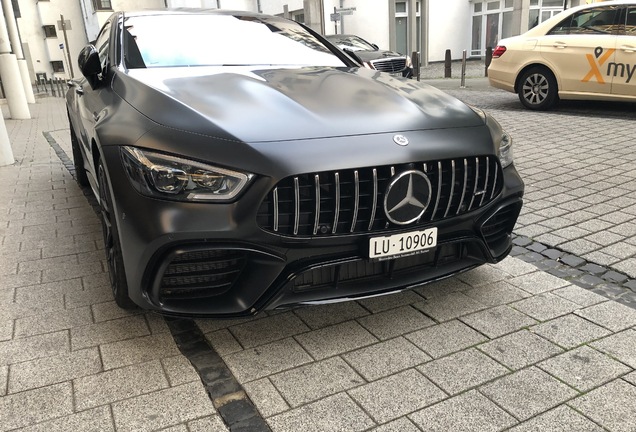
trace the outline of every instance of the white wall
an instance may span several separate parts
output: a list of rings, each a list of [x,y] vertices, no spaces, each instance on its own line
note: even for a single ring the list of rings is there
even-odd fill
[[[304,8],[304,4],[303,0],[261,0],[261,8],[263,13],[271,15],[275,15],[282,14],[284,5],[288,5],[289,11],[294,11],[299,10]]]
[[[453,59],[461,59],[463,49],[470,53],[471,35],[471,10],[472,4],[465,0],[429,0],[429,61],[443,61],[446,49],[451,49],[451,54]]]
[[[370,42],[376,44],[382,49],[389,49],[389,10],[388,1],[382,0],[339,0],[325,0],[325,24],[326,34],[334,34],[334,22],[330,21],[330,16],[333,12],[334,6],[340,9],[340,3],[344,9],[355,7],[356,9],[352,15],[343,15],[344,33],[357,35]],[[339,23],[338,28],[338,34],[343,33]]]

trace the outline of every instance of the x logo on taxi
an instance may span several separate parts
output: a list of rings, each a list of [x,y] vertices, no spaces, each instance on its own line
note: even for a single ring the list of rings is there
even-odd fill
[[[584,82],[588,82],[594,77],[598,83],[603,84],[605,83],[599,67],[603,65],[612,55],[616,49],[609,49],[603,54],[604,49],[601,47],[596,47],[594,51],[594,57],[590,54],[586,54],[586,57],[590,66],[590,70],[581,81]],[[598,65],[596,60],[598,59]]]

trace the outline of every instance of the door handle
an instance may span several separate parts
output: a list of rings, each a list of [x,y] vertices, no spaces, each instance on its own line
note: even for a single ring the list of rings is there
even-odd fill
[[[554,48],[563,49],[567,47],[567,44],[563,42],[554,42],[553,46]]]
[[[98,113],[93,113],[94,121],[96,122],[100,119],[101,115]]]
[[[84,92],[82,88],[80,87],[76,87],[75,90],[76,94],[80,95],[81,97],[84,93]]]
[[[628,53],[632,53],[636,51],[636,47],[628,45],[623,45],[619,47],[621,48],[620,49]]]

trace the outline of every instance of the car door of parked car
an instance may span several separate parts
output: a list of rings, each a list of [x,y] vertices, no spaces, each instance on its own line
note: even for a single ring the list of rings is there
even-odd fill
[[[539,39],[541,54],[554,69],[559,85],[559,92],[576,93],[592,93],[609,94],[611,90],[611,77],[607,73],[607,68],[615,59],[616,35],[614,30],[620,7],[616,6],[600,6],[596,8],[586,9],[573,14],[559,23],[545,36]]]
[[[617,37],[615,64],[616,62],[616,75],[613,80],[611,93],[617,95],[623,95],[636,97],[636,6],[629,6],[626,10],[624,28],[621,24],[619,27],[620,33]]]

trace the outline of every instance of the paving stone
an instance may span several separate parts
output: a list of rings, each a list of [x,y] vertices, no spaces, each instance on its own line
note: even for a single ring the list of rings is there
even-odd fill
[[[339,303],[301,308],[294,311],[310,328],[315,329],[321,328],[336,324],[363,316],[368,315],[367,311],[355,302],[342,302]]]
[[[636,278],[636,258],[629,258],[616,263],[612,266],[617,270],[622,272],[633,278]]]
[[[631,371],[630,368],[591,348],[584,346],[555,357],[545,360],[538,365],[540,368],[577,389],[581,391],[588,391],[595,387],[599,386]]]
[[[605,282],[604,280],[597,276],[592,275],[584,273],[575,279],[572,279],[571,282],[578,285],[588,289],[597,287]]]
[[[1,321],[0,322],[0,342],[5,341],[12,339],[14,331],[14,320],[3,320]]]
[[[506,374],[510,370],[475,349],[465,350],[425,364],[419,367],[418,370],[449,394],[453,395],[464,391]]]
[[[636,310],[630,308],[615,302],[604,302],[575,312],[575,313],[593,322],[616,332],[632,326],[636,325]]]
[[[225,425],[223,421],[220,416],[214,415],[199,419],[188,422],[188,432],[226,432],[229,430]]]
[[[107,321],[115,320],[121,318],[142,314],[144,312],[140,309],[136,310],[126,310],[121,308],[113,301],[109,301],[105,302],[91,305],[92,314],[96,323]]]
[[[496,338],[505,334],[513,332],[536,323],[534,319],[515,310],[506,305],[502,305],[483,311],[472,314],[461,318],[462,321],[490,338]]]
[[[154,313],[145,313],[145,317],[152,334],[165,333],[170,331],[164,319],[161,315]]]
[[[175,386],[201,380],[197,372],[187,358],[181,355],[175,356],[161,359],[161,362],[166,375],[171,386]]]
[[[35,389],[10,395],[0,398],[0,431],[7,431],[13,429],[27,426],[46,421],[56,417],[71,415],[73,411],[71,384],[69,382]]]
[[[69,263],[59,264],[53,268],[44,269],[42,272],[42,281],[46,283],[51,282],[77,278],[103,272],[103,270],[101,262],[91,262],[87,263],[77,264]]]
[[[313,363],[274,375],[270,377],[271,381],[290,405],[294,407],[359,386],[365,383],[364,379],[359,375],[339,357],[334,357],[329,359]]]
[[[72,348],[75,350],[111,342],[133,338],[150,334],[146,320],[143,316],[137,315],[85,326],[71,328],[71,338]]]
[[[612,256],[602,252],[598,251],[594,251],[589,253],[582,256],[585,260],[593,262],[605,266],[610,266],[620,261],[618,258]]]
[[[623,379],[632,384],[636,386],[636,371],[624,376],[623,375]]]
[[[256,407],[263,417],[269,417],[282,412],[286,411],[290,408],[288,404],[285,400],[273,385],[267,377],[244,384],[244,389],[250,398],[254,403]]]
[[[553,260],[557,260],[560,258],[565,254],[561,251],[556,249],[547,249],[543,251],[542,250],[541,254]]]
[[[295,315],[291,312],[287,312],[262,319],[230,327],[230,331],[244,348],[249,348],[289,337],[301,333],[309,331],[309,328]]]
[[[562,352],[563,350],[554,344],[526,330],[523,330],[518,332],[504,336],[479,346],[479,349],[506,366],[514,370],[520,369]]]
[[[302,365],[311,361],[311,357],[307,354],[297,342],[290,338],[227,355],[224,359],[226,363],[233,373],[237,380],[241,383],[247,382]]]
[[[566,299],[583,307],[591,306],[608,300],[604,297],[583,288],[573,285],[568,285],[568,286],[552,291],[552,293]]]
[[[0,397],[6,395],[7,391],[8,374],[9,368],[8,370],[8,366],[0,366]]]
[[[512,276],[519,276],[536,271],[536,267],[523,261],[519,259],[515,258],[509,256],[502,261],[497,264],[497,268],[507,273]]]
[[[467,348],[489,340],[484,336],[458,320],[450,321],[409,334],[404,336],[410,341],[434,358],[438,358]]]
[[[318,360],[353,350],[376,343],[379,340],[355,321],[350,321],[296,336],[295,338],[310,355]]]
[[[570,406],[602,426],[612,431],[632,431],[636,429],[636,416],[634,416],[634,402],[636,399],[636,387],[624,381],[619,379],[595,389],[588,393],[579,397],[569,403]],[[608,405],[612,408],[607,410]]]
[[[531,294],[538,294],[556,289],[568,285],[568,282],[545,273],[541,272],[536,272],[506,280],[513,285]]]
[[[470,297],[485,305],[492,306],[496,306],[509,303],[529,297],[531,295],[523,291],[504,281],[500,281],[485,285],[463,292]]]
[[[222,356],[236,352],[242,351],[243,348],[230,332],[228,329],[223,329],[216,331],[205,334],[206,339],[214,349],[218,353]]]
[[[636,330],[630,329],[624,331],[607,337],[591,344],[591,346],[604,352],[616,359],[636,369]]]
[[[401,337],[356,350],[342,356],[352,367],[368,381],[372,381],[395,373],[402,370],[421,364],[431,359],[429,356],[405,339]]]
[[[403,306],[409,305],[422,300],[422,297],[412,290],[406,290],[406,291],[359,300],[358,303],[373,313],[381,312]]]
[[[605,431],[603,429],[585,417],[567,406],[563,405],[556,408],[529,420],[509,430],[511,432],[552,432],[573,431],[600,432]]]
[[[115,431],[109,407],[106,406],[67,415],[63,417],[51,420],[21,429],[20,432],[75,432],[79,431],[86,432],[113,432]]]
[[[90,376],[79,378],[74,381],[74,393],[77,409],[82,410],[102,405],[106,405],[116,401],[126,399],[169,387],[169,385],[160,362],[156,360],[151,362],[139,364],[122,368],[111,370]]]
[[[0,342],[0,366],[47,357],[53,356],[68,352],[70,347],[67,331],[59,332],[33,336],[28,338],[14,339],[4,342]]]
[[[299,431],[308,432],[334,431],[345,432],[355,432],[365,430],[376,425],[361,408],[345,394],[342,393],[269,418],[267,420],[273,432]]]
[[[475,300],[460,292],[457,292],[446,295],[432,298],[425,301],[414,304],[415,307],[434,319],[440,322],[448,321],[461,316],[486,308],[486,306]]]
[[[414,289],[417,293],[427,299],[444,296],[452,293],[464,291],[471,288],[471,286],[463,282],[458,277],[453,277],[423,285]]]
[[[107,370],[149,361],[159,358],[166,357],[171,357],[180,353],[171,335],[166,333],[148,336],[135,338],[101,345],[100,348],[104,369]]]
[[[203,333],[207,333],[215,331],[222,329],[226,329],[230,327],[235,325],[239,325],[255,321],[266,318],[268,315],[264,313],[258,315],[244,318],[226,319],[198,319],[194,321]]]
[[[550,293],[543,293],[521,301],[509,305],[517,310],[526,314],[539,321],[546,321],[569,313],[580,308],[577,304]]]
[[[587,264],[579,268],[583,271],[595,275],[600,275],[606,272],[608,270],[604,267],[593,263],[587,263]]]
[[[481,394],[473,390],[446,400],[410,415],[410,419],[423,430],[434,432],[458,431],[467,432],[491,432],[500,431],[517,423],[515,419]]]
[[[402,334],[407,333],[436,324],[435,322],[417,310],[410,306],[405,306],[399,308],[359,318],[358,322],[378,338],[384,340],[396,337]]]
[[[47,357],[25,362],[18,363],[11,366],[11,371],[9,379],[9,392],[14,393],[39,387],[42,387],[97,373],[102,369],[99,352],[96,347],[90,349],[82,350],[63,354],[51,357]]]
[[[416,426],[406,417],[403,417],[396,420],[377,427],[370,430],[370,432],[420,432],[420,429]]]
[[[215,413],[211,400],[200,383],[189,383],[181,386],[173,387],[122,401],[113,403],[112,408],[117,431],[149,431],[195,419]]]
[[[416,370],[410,369],[402,372],[349,391],[349,395],[375,420],[379,423],[384,423],[420,409],[446,398],[447,395]]]
[[[83,291],[80,291],[69,294],[65,294],[64,297],[66,308],[75,308],[112,301],[113,295],[110,286],[102,285],[88,288]],[[87,278],[82,278],[84,284]]]
[[[490,399],[520,420],[525,420],[540,413],[556,406],[574,397],[578,394],[575,390],[558,381],[534,366],[514,373],[482,387],[480,391]]]
[[[474,287],[499,281],[504,280],[509,277],[509,274],[500,269],[496,266],[484,265],[460,274],[457,277],[464,282]]]
[[[601,338],[610,334],[608,330],[582,318],[572,314],[537,325],[531,328],[531,331],[567,349],[570,349],[585,343]]]
[[[50,313],[20,318],[15,321],[15,337],[23,337],[63,330],[92,324],[91,310],[87,307],[82,308],[61,310]]]

